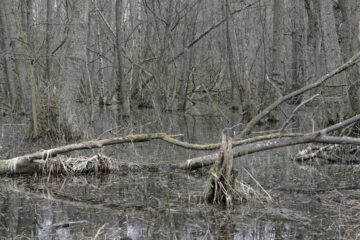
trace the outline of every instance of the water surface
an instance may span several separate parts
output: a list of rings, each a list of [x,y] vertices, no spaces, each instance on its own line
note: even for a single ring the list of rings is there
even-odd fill
[[[293,147],[246,156],[236,160],[236,167],[239,173],[237,179],[257,188],[256,184],[249,173],[273,196],[275,202],[249,202],[236,205],[230,210],[204,204],[201,200],[207,178],[205,170],[187,173],[179,170],[157,169],[153,171],[141,170],[102,175],[58,177],[48,176],[31,176],[3,177],[0,186],[0,235],[2,239],[160,239],[351,239],[360,238],[360,193],[359,189],[360,171],[359,166],[341,165],[301,165],[291,162],[290,157],[299,147]],[[231,116],[226,112],[211,111],[207,113],[194,111],[190,114],[170,113],[161,115],[152,110],[137,111],[132,118],[126,122],[116,120],[116,114],[108,108],[95,113],[95,122],[83,128],[83,139],[103,138],[121,135],[162,131],[175,134],[184,134],[183,140],[195,143],[218,142],[222,128],[228,127],[237,116]],[[208,153],[204,152],[185,150],[159,141],[154,142],[111,146],[102,149],[73,152],[72,156],[80,155],[105,154],[117,159],[134,163],[180,162],[188,158]],[[24,137],[27,122],[23,119],[16,121],[2,118],[2,124],[0,156],[5,158],[48,147],[46,142],[40,145],[27,142]]]

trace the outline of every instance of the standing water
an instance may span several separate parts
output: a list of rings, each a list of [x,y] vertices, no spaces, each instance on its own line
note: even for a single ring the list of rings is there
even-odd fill
[[[340,165],[300,165],[291,161],[291,154],[295,153],[299,147],[287,148],[246,156],[235,160],[238,173],[237,179],[256,188],[260,185],[274,198],[274,202],[252,201],[237,204],[230,210],[208,205],[201,200],[207,184],[206,171],[185,172],[180,170],[156,169],[141,169],[141,163],[156,163],[163,162],[178,163],[192,157],[204,155],[209,152],[190,151],[160,141],[112,146],[94,150],[72,152],[70,156],[92,155],[100,153],[130,163],[139,164],[137,169],[103,175],[79,176],[26,176],[2,177],[0,196],[0,239],[177,239],[360,239],[360,166]],[[218,115],[169,113],[160,117],[152,110],[143,110],[135,113],[133,117],[126,122],[117,123],[115,115],[111,110],[104,109],[96,113],[95,122],[84,130],[83,139],[107,138],[116,136],[140,133],[163,132],[174,134],[184,134],[183,140],[193,143],[205,143],[220,142],[220,131],[232,122],[225,114]],[[12,157],[37,150],[52,147],[46,144],[34,146],[24,139],[25,123],[2,120],[0,151],[0,159]]]

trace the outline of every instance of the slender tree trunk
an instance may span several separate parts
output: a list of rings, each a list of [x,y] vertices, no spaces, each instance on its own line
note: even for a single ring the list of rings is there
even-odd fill
[[[284,28],[285,28],[284,24],[285,8],[284,4],[284,0],[273,0],[273,32],[272,55],[272,68],[271,79],[277,88],[282,92],[284,87],[284,65],[283,67],[284,61]]]
[[[316,79],[321,75],[320,62],[321,37],[320,21],[319,16],[319,0],[306,0],[305,5],[308,18],[307,31],[307,35],[308,49],[306,52],[307,56],[306,59],[308,62],[307,64],[313,67],[309,67],[305,70],[307,71],[306,79]]]
[[[89,100],[90,106],[91,104],[90,109],[91,113],[90,114],[90,121],[93,122],[94,118],[94,97],[93,84],[93,80],[92,75],[90,71],[90,62],[89,64],[90,56],[90,51],[87,50],[86,53],[86,75],[87,81],[85,81],[86,88],[89,92],[89,94],[87,94],[87,96]],[[91,32],[90,30],[92,26],[92,19],[89,10],[88,15],[88,23],[87,42],[87,46],[90,47],[91,43]]]
[[[33,136],[36,137],[39,135],[39,116],[37,115],[41,114],[39,110],[39,107],[40,95],[38,83],[35,78],[35,65],[34,46],[33,41],[31,27],[33,24],[33,0],[27,0],[27,7],[26,5],[27,11],[26,17],[27,19],[26,24],[26,29],[27,41],[29,49],[31,61],[29,68],[30,72],[29,76],[31,89],[30,88],[31,94],[31,108],[32,124]]]
[[[44,77],[45,75],[45,80],[50,83],[51,63],[51,45],[50,43],[52,31],[52,24],[53,8],[53,4],[52,0],[47,0],[46,3],[46,10],[47,8],[46,17],[46,28],[45,47],[46,52],[45,67],[45,72]]]
[[[304,37],[305,39],[305,28],[304,23],[305,16],[304,14],[305,10],[304,1],[290,1],[291,21],[291,41],[292,41],[291,45],[292,49],[291,60],[291,75],[290,92],[291,92],[303,86],[305,66],[304,62],[305,42]]]
[[[100,84],[99,91],[100,96],[99,97],[99,105],[103,105],[106,103],[104,102],[105,92],[104,71],[103,72],[104,66],[104,61],[102,56],[103,52],[102,41],[101,34],[101,30],[100,19],[99,19],[96,24],[97,42],[97,48],[99,56],[98,63],[98,68],[99,66],[98,73],[98,83]]]
[[[354,0],[339,0],[339,3],[343,18],[342,28],[342,39],[341,43],[342,51],[347,59],[360,49],[359,29],[360,15],[358,12],[358,9],[356,5],[358,1]],[[348,106],[347,115],[352,116],[360,112],[360,84],[359,77],[360,79],[359,67],[353,67],[347,72],[348,82],[349,87],[347,91],[348,97]]]
[[[231,105],[230,107],[236,111],[239,107],[240,103],[239,102],[239,96],[238,89],[239,91],[237,75],[235,68],[235,60],[232,45],[230,33],[231,32],[230,25],[230,15],[229,11],[230,11],[229,1],[225,0],[224,11],[225,11],[226,25],[225,33],[226,41],[226,46],[227,56],[229,75],[230,80],[231,84]]]
[[[118,110],[118,114],[119,116],[123,116],[125,117],[130,116],[130,110],[129,99],[127,93],[127,85],[124,77],[123,68],[123,63],[121,46],[122,42],[122,15],[123,7],[122,0],[116,0],[115,14],[116,24],[116,42],[117,64],[117,90]]]
[[[182,111],[186,110],[187,100],[187,95],[190,77],[193,59],[194,51],[189,51],[189,49],[185,49],[185,53],[183,57],[179,83],[178,90],[178,110],[182,110]],[[186,45],[188,41],[192,41],[194,39],[196,32],[196,23],[198,12],[194,11],[190,16],[186,18],[187,26],[184,30],[183,41],[183,47],[186,48]]]
[[[17,104],[18,104],[18,96],[16,86],[16,79],[14,73],[14,65],[12,61],[11,60],[11,54],[12,52],[10,42],[8,26],[7,10],[8,8],[6,5],[9,3],[5,1],[0,1],[0,13],[3,37],[2,42],[2,47],[4,51],[3,64],[4,62],[4,73],[9,92],[9,96],[10,104],[12,108]]]

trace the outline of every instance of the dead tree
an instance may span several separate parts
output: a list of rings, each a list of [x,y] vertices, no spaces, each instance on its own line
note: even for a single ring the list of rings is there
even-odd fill
[[[222,135],[222,143],[220,151],[217,159],[211,168],[210,173],[208,185],[208,189],[206,195],[206,201],[209,203],[223,204],[227,206],[231,206],[233,202],[235,190],[235,184],[237,172],[233,167],[233,158],[232,139],[223,134]]]

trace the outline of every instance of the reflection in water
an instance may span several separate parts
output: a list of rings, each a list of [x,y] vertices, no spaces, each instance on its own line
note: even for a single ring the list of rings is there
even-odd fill
[[[289,161],[289,156],[295,150],[291,148],[244,157],[235,161],[239,173],[238,178],[253,186],[257,186],[247,172],[251,173],[277,200],[274,204],[264,203],[260,204],[250,203],[235,206],[233,210],[226,210],[206,205],[199,200],[206,185],[206,178],[201,172],[189,173],[178,171],[167,172],[161,169],[157,172],[138,171],[96,176],[50,177],[27,177],[3,178],[0,184],[0,204],[1,208],[0,223],[0,238],[14,239],[22,237],[44,239],[92,239],[117,239],[121,237],[131,239],[303,239],[331,238],[335,235],[345,239],[349,236],[355,236],[359,229],[355,227],[350,232],[345,226],[350,223],[354,226],[359,226],[356,208],[351,211],[350,204],[360,200],[360,193],[356,191],[330,191],[334,188],[359,183],[360,174],[356,174],[351,166],[314,167],[300,166]],[[184,115],[174,113],[160,117],[151,110],[140,111],[125,122],[116,122],[116,113],[105,110],[95,113],[95,122],[89,127],[84,127],[84,139],[103,138],[133,133],[157,132],[180,133],[184,134],[184,140],[196,143],[217,142],[222,129],[232,123],[221,117]],[[113,146],[101,149],[72,153],[77,155],[102,153],[120,159],[137,163],[145,162],[174,161],[182,160],[204,153],[186,150],[158,141],[154,142]],[[8,153],[12,155],[35,148],[23,141],[23,131],[20,128],[5,132],[0,144],[2,148],[0,152],[2,158]],[[322,192],[302,192],[295,189],[325,189],[331,190]],[[236,122],[236,115],[228,118]]]

